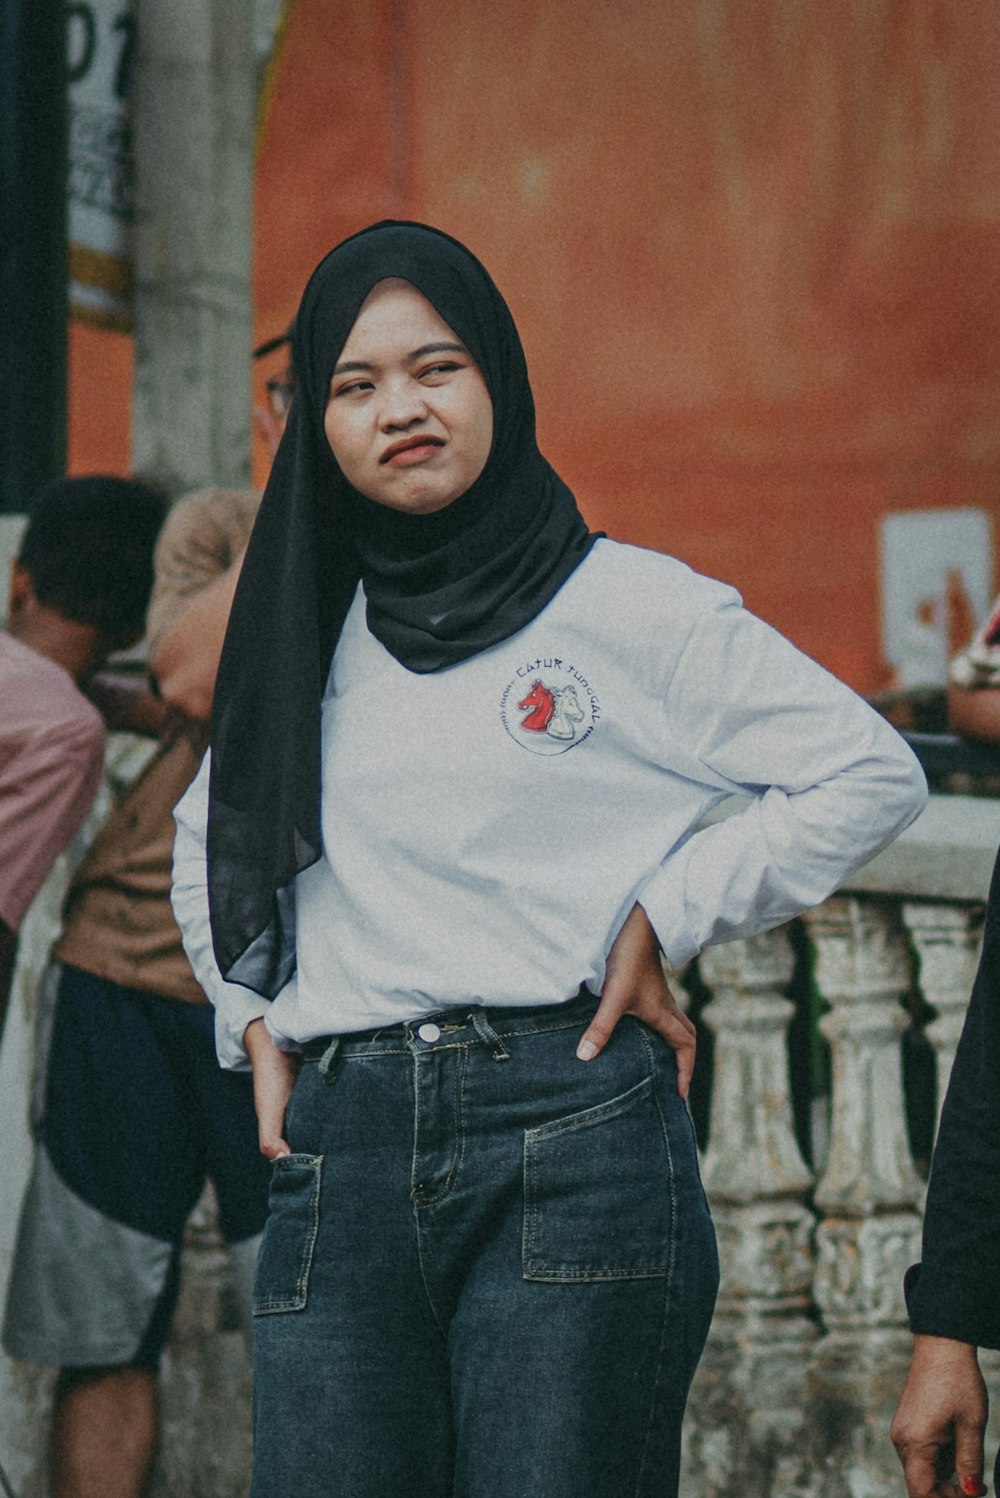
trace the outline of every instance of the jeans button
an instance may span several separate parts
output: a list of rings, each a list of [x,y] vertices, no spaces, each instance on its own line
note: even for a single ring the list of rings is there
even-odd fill
[[[441,1033],[440,1027],[436,1023],[429,1022],[421,1024],[418,1028],[417,1033],[419,1038],[428,1043],[433,1043],[440,1039]]]

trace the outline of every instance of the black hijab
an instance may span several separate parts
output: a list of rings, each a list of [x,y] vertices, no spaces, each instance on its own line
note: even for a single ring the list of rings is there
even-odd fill
[[[215,954],[223,975],[272,999],[294,971],[294,877],[320,858],[320,705],[335,644],[360,578],[365,588],[368,627],[402,665],[419,674],[443,670],[514,634],[536,616],[594,544],[571,494],[537,449],[533,403],[523,351],[509,309],[484,268],[465,247],[441,232],[419,224],[383,222],[344,241],[323,259],[306,288],[295,323],[296,394],[256,521],[233,604],[215,690],[207,848],[209,900]],[[377,282],[403,278],[423,294],[474,357],[493,403],[493,444],[484,469],[469,490],[444,509],[424,516],[396,511],[367,499],[346,482],[326,441],[323,422],[331,375],[363,302]]]

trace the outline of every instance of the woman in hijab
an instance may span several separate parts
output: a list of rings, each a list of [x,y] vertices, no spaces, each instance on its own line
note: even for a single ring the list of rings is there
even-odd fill
[[[481,264],[454,239],[422,225],[385,222],[338,245],[312,275],[295,322],[299,385],[237,590],[215,698],[212,758],[179,810],[175,900],[191,958],[216,1006],[221,1063],[253,1070],[263,1152],[274,1160],[271,1206],[255,1282],[255,1497],[432,1498],[662,1498],[677,1491],[682,1413],[717,1293],[717,1255],[685,1101],[695,1041],[663,978],[660,951],[675,970],[706,944],[752,935],[820,901],[918,814],[926,792],[918,766],[895,732],[851,693],[742,608],[736,592],[668,558],[590,534],[568,489],[538,451],[524,354],[507,306]],[[735,791],[751,797],[742,814],[696,831],[706,812]]]

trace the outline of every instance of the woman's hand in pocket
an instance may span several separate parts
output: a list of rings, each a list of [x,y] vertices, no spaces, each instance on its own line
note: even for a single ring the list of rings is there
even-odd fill
[[[677,1004],[664,976],[656,935],[642,906],[635,904],[609,951],[600,1004],[577,1049],[578,1058],[590,1061],[603,1049],[623,1014],[632,1015],[659,1033],[673,1049],[676,1057],[678,1094],[687,1097],[695,1060],[696,1034],[694,1026]]]
[[[301,1056],[282,1051],[274,1044],[262,1018],[249,1023],[244,1033],[244,1042],[252,1064],[255,1111],[258,1119],[260,1152],[267,1158],[272,1160],[292,1152],[284,1136],[285,1114],[301,1064]]]

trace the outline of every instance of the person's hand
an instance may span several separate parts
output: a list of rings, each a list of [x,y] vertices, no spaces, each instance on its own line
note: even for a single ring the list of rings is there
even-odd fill
[[[982,1481],[984,1460],[983,1437],[989,1402],[974,1346],[944,1337],[918,1335],[915,1339],[911,1367],[889,1432],[904,1469],[908,1498],[977,1498],[988,1491]]]
[[[260,1153],[271,1160],[292,1153],[284,1136],[285,1114],[301,1064],[301,1056],[282,1051],[273,1043],[262,1018],[251,1022],[244,1033],[244,1041],[252,1064],[254,1101],[258,1121]]]
[[[633,1015],[659,1033],[673,1049],[676,1057],[678,1094],[687,1097],[695,1060],[696,1034],[694,1026],[677,1005],[664,976],[656,935],[642,906],[635,904],[609,951],[600,1004],[577,1049],[577,1055],[582,1062],[592,1060],[603,1049],[623,1014]]]
[[[948,710],[948,726],[951,731],[965,737],[993,744],[1000,743],[1000,687],[965,688],[953,683],[948,686],[947,702]]]
[[[127,678],[108,672],[92,674],[82,685],[82,689],[101,714],[109,730],[136,733],[155,739],[160,737],[166,725],[170,711],[168,705],[157,696],[146,681]]]

